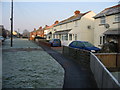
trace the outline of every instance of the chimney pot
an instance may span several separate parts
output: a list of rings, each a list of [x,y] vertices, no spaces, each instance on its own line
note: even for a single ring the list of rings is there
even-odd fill
[[[36,31],[36,28],[34,28],[34,31]]]
[[[81,11],[77,10],[73,13],[76,15],[80,14],[80,12]]]
[[[39,28],[40,29],[42,29],[41,25]]]
[[[58,24],[59,22],[60,21],[55,21],[54,25],[55,24]]]

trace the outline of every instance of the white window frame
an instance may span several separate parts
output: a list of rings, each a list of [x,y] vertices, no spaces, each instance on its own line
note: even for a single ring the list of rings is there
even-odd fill
[[[74,23],[76,28],[78,25],[78,21],[75,21]]]
[[[99,37],[100,41],[100,43],[99,41],[100,45],[102,45],[106,42],[105,37],[106,36],[102,35]]]
[[[77,34],[75,34],[75,40],[77,40]]]
[[[67,30],[68,25],[66,22],[66,28]]]
[[[118,14],[116,14],[115,17],[115,22],[120,22],[120,13]]]
[[[105,17],[101,17],[100,22],[100,24],[105,24],[106,22],[106,18]]]
[[[72,34],[69,34],[69,39],[71,42],[72,38]]]

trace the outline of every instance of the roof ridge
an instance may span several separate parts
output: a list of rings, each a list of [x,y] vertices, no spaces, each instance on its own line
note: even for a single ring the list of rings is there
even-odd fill
[[[86,14],[92,11],[90,9],[90,11],[83,13],[79,13],[77,16],[73,15],[59,22],[59,23],[63,23],[72,18],[76,17],[76,18],[80,15],[84,16]]]
[[[120,7],[120,4],[117,5],[113,6],[112,6],[104,9],[103,11],[108,9]]]

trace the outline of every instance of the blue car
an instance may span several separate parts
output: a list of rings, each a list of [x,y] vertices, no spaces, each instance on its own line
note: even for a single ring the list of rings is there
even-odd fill
[[[48,42],[52,45],[50,46],[61,46],[61,42],[60,39],[53,39]]]
[[[69,46],[69,47],[82,49],[87,50],[93,52],[95,52],[99,51],[101,50],[90,43],[86,41],[74,41],[70,43]]]

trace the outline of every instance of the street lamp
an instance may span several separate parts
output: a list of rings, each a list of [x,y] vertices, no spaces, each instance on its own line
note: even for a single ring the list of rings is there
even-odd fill
[[[11,48],[13,45],[13,0],[11,2],[11,19],[10,17],[11,23]]]

